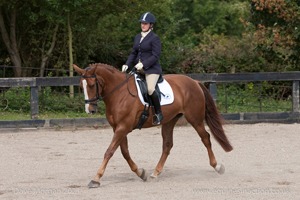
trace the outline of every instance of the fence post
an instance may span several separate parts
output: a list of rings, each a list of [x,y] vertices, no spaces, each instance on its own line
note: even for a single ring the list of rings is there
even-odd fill
[[[293,100],[292,107],[292,112],[299,112],[299,83],[300,81],[293,81],[292,96],[292,102]]]
[[[217,97],[217,89],[216,82],[210,82],[209,85],[209,89],[210,93],[212,96],[215,103],[216,105]]]
[[[39,110],[38,103],[38,86],[31,86],[31,98],[30,96],[31,100],[30,98],[31,102],[30,100],[31,104],[31,119],[37,119],[38,117]]]

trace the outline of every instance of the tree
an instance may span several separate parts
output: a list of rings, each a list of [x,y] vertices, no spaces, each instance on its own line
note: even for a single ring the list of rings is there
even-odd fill
[[[255,33],[257,45],[257,50],[267,62],[273,64],[273,68],[268,70],[277,71],[296,70],[300,70],[300,59],[299,55],[300,51],[300,2],[297,0],[289,0],[291,1],[283,0],[252,0],[252,17],[250,21],[255,28]]]
[[[16,21],[17,11],[16,6],[12,5],[10,10],[10,14],[8,13],[3,13],[3,11],[2,7],[3,3],[1,3],[0,6],[0,27],[2,38],[3,41],[6,47],[11,59],[15,66],[14,70],[15,76],[21,76],[21,58],[20,53],[18,47],[16,36]],[[5,17],[9,18],[9,19],[6,23],[5,21]],[[17,4],[14,1],[13,4]]]
[[[205,32],[211,34],[221,34],[228,35],[241,36],[244,29],[243,25],[240,22],[240,17],[244,17],[248,12],[246,4],[248,1],[236,0],[229,1],[225,0],[208,0],[204,1],[200,0],[188,0],[184,1],[178,0],[174,0],[173,10],[176,12],[183,13],[179,17],[182,19],[186,19],[179,34],[183,35],[190,32],[195,33],[200,33]]]
[[[185,59],[181,63],[181,68],[178,67],[178,71],[183,73],[198,72],[232,72],[244,70],[245,63],[249,64],[249,62],[252,58],[246,60],[246,56],[252,55],[252,51],[251,34],[245,34],[245,28],[242,19],[249,17],[249,6],[248,1],[242,0],[234,0],[230,1],[222,0],[210,0],[204,1],[196,0],[184,1],[176,0],[174,6],[174,11],[181,11],[182,15],[177,17],[184,19],[181,29],[177,36],[183,37],[191,44],[189,49],[184,52]]]
[[[0,28],[3,41],[9,54],[10,59],[15,68],[15,76],[23,76],[39,74],[39,76],[45,76],[45,67],[49,62],[54,66],[61,68],[67,64],[65,58],[69,57],[65,50],[68,38],[67,34],[71,27],[71,25],[68,30],[68,24],[70,25],[74,22],[76,48],[81,49],[88,49],[88,45],[93,44],[92,38],[97,35],[96,29],[99,18],[111,12],[114,5],[120,5],[125,4],[124,0],[105,1],[101,2],[94,0],[79,0],[73,1],[51,0],[44,1],[40,0],[15,0],[11,1],[1,1],[0,6]],[[87,52],[87,57],[91,52]],[[35,70],[35,74],[31,73]],[[72,71],[71,67],[69,70]]]
[[[31,73],[33,68],[39,65],[40,74],[44,73],[44,68],[54,49],[57,38],[57,33],[60,25],[56,23],[49,23],[43,11],[43,6],[47,6],[46,2],[38,5],[38,1],[20,1],[14,0],[12,1],[3,1],[0,5],[0,28],[3,42],[4,42],[10,57],[11,61],[14,66],[14,75],[17,77],[22,76],[26,76]],[[47,13],[51,13],[48,9]]]

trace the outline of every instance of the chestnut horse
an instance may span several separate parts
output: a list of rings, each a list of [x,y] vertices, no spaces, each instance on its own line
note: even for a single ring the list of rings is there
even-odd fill
[[[84,91],[86,111],[88,113],[95,113],[97,104],[95,103],[100,99],[104,101],[106,108],[106,116],[107,120],[112,127],[114,134],[110,145],[105,153],[103,161],[94,178],[88,185],[91,188],[100,187],[100,180],[103,175],[109,161],[119,146],[123,156],[128,163],[132,171],[143,180],[147,180],[146,172],[143,168],[139,168],[131,158],[129,152],[128,147],[127,134],[136,128],[138,122],[141,114],[144,108],[137,94],[134,78],[132,75],[124,73],[113,67],[105,64],[91,64],[87,69],[82,69],[73,64],[75,71],[81,75],[80,84]],[[164,78],[169,82],[174,93],[174,102],[169,105],[162,106],[162,110],[164,117],[163,121],[161,122],[162,128],[163,147],[160,159],[154,171],[150,177],[155,179],[162,171],[173,144],[173,130],[176,123],[180,117],[184,115],[187,121],[194,127],[208,151],[210,165],[220,174],[224,173],[225,168],[222,164],[218,164],[211,147],[210,135],[205,129],[205,120],[214,137],[226,152],[232,151],[232,147],[225,134],[222,125],[222,119],[210,94],[206,87],[201,83],[184,75],[174,75],[165,75]],[[147,128],[153,126],[151,117],[149,117],[142,128]],[[153,112],[150,108],[150,116],[152,116]]]

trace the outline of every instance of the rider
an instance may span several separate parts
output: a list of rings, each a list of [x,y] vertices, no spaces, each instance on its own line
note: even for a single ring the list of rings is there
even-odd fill
[[[139,71],[144,71],[146,79],[148,93],[154,106],[155,114],[154,121],[153,119],[153,124],[158,125],[163,119],[163,115],[161,109],[159,98],[159,94],[155,91],[155,87],[159,78],[162,73],[162,69],[159,63],[159,59],[161,51],[161,43],[160,39],[153,31],[153,26],[156,20],[154,15],[150,12],[146,12],[141,16],[139,21],[141,24],[141,28],[142,32],[136,35],[134,41],[132,51],[128,58],[126,62],[122,67],[122,72],[127,72],[128,66],[132,66],[133,63],[135,68]]]

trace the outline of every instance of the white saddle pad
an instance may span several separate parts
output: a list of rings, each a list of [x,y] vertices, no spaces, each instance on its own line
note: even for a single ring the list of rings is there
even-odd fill
[[[165,105],[167,105],[173,103],[174,99],[174,94],[172,89],[169,83],[164,79],[163,82],[159,83],[158,82],[158,86],[162,94],[161,95],[161,102],[160,102],[162,106]],[[140,88],[137,82],[139,79],[135,73],[135,81],[138,93],[139,98],[143,105],[148,105],[148,103],[144,101],[144,99],[140,90]]]

